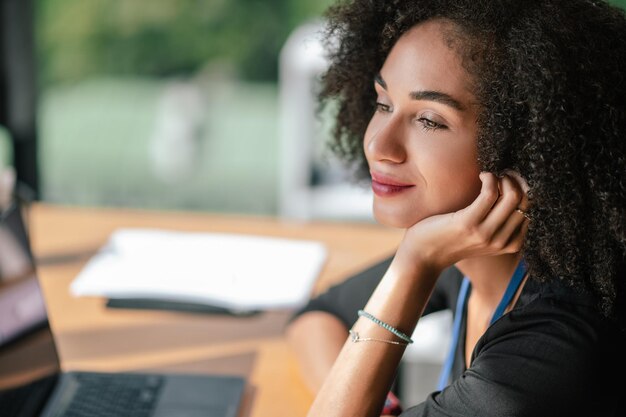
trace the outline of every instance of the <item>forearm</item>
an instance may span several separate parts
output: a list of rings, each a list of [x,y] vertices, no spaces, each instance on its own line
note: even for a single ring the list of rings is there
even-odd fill
[[[308,417],[357,416],[379,416],[387,393],[394,379],[397,367],[402,357],[405,346],[378,342],[361,342],[357,343],[347,340],[315,400],[309,412]],[[412,333],[425,306],[439,274],[438,271],[428,269],[416,263],[402,265],[395,259],[365,307],[366,312],[408,334]],[[366,318],[361,317],[352,328],[362,337],[390,340],[398,340],[396,336]]]
[[[302,377],[313,393],[317,393],[325,380],[342,348],[347,335],[347,330],[340,320],[328,313],[315,311],[306,313],[296,319],[287,329],[286,334],[289,342],[298,359]]]

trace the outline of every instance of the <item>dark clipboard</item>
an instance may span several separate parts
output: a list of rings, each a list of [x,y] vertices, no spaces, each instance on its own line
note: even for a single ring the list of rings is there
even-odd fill
[[[155,299],[137,298],[113,298],[107,300],[106,308],[125,309],[150,310],[156,310],[171,311],[193,313],[246,317],[258,314],[262,311],[258,310],[237,310],[205,304]]]

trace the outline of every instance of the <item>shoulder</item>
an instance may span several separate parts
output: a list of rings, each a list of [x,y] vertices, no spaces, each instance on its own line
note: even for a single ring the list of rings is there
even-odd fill
[[[494,395],[508,389],[496,386],[501,383],[512,389],[508,403],[519,409],[542,413],[554,406],[554,413],[560,414],[569,409],[573,416],[580,410],[585,409],[593,414],[602,406],[608,407],[618,399],[617,391],[624,391],[624,382],[618,390],[615,385],[609,386],[608,381],[614,381],[613,373],[626,368],[624,359],[625,337],[614,323],[602,315],[601,311],[593,297],[570,288],[560,282],[540,283],[532,281],[520,299],[519,305],[491,326],[476,345],[471,365],[462,378],[468,380],[483,380],[496,384]]]
[[[603,317],[598,308],[586,297],[558,285],[533,283],[526,289],[521,303],[494,323],[477,343],[470,367],[445,390],[431,394],[424,403],[406,411],[407,416],[448,416],[452,415],[501,416],[609,416],[624,415],[624,405],[621,399],[626,388],[623,376],[626,369],[624,358],[624,336],[613,323]]]
[[[476,360],[482,354],[486,354],[500,346],[521,353],[532,353],[531,347],[539,349],[538,354],[545,358],[551,354],[564,358],[592,363],[597,354],[614,343],[623,344],[624,336],[617,324],[604,316],[598,302],[593,296],[568,286],[560,281],[542,282],[529,281],[514,309],[490,326],[478,343],[475,352]],[[578,368],[578,373],[586,367]]]

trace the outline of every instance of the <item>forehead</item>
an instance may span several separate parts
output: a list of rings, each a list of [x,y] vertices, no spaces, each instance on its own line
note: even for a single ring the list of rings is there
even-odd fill
[[[431,90],[443,92],[469,103],[474,99],[471,90],[471,78],[462,66],[460,56],[452,45],[454,27],[452,23],[441,20],[431,20],[415,26],[401,36],[391,50],[381,70],[381,75],[390,88],[409,89],[409,91],[424,90]]]

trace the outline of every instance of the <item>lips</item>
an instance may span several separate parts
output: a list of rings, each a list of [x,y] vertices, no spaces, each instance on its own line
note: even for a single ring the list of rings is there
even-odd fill
[[[392,196],[407,190],[415,186],[414,185],[402,182],[384,174],[376,173],[371,171],[372,181],[372,189],[375,194],[379,196],[384,197]]]

